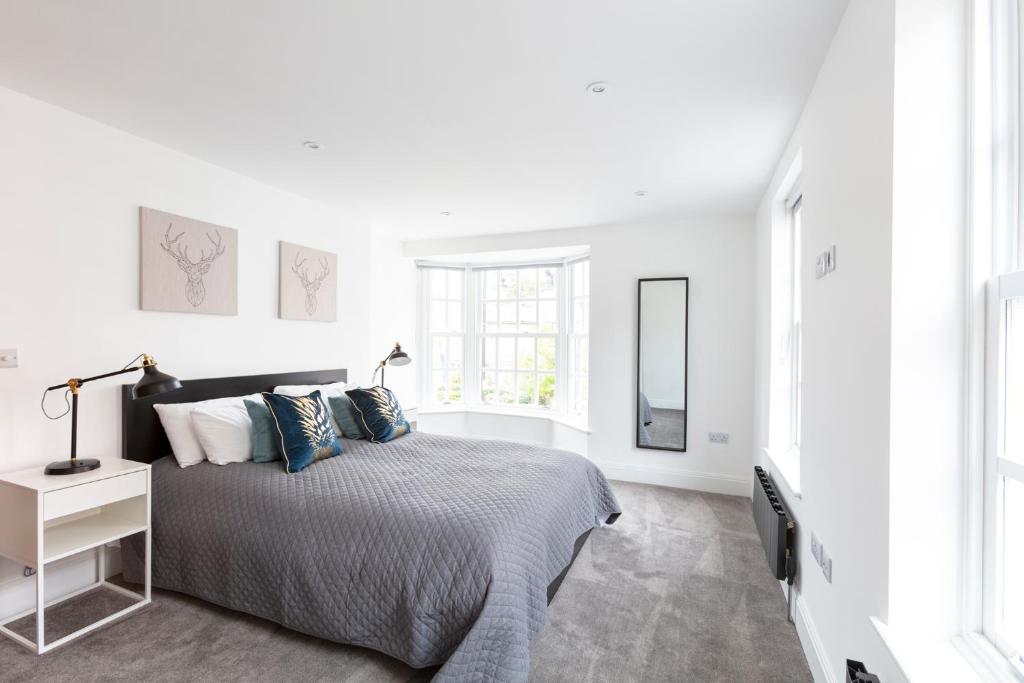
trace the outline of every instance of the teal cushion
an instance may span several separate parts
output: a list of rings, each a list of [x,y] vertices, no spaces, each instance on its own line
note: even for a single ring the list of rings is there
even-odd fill
[[[315,462],[340,455],[342,451],[337,435],[331,424],[329,408],[322,398],[318,390],[309,395],[295,397],[263,392],[262,396],[273,417],[280,443],[286,471],[291,474],[299,472]]]
[[[346,395],[328,397],[328,403],[342,436],[349,439],[363,439],[367,437],[361,429],[359,415],[350,398]]]
[[[247,400],[244,403],[252,424],[253,461],[259,463],[276,461],[282,458],[279,438],[272,414],[265,403]]]
[[[379,443],[389,441],[411,431],[411,426],[404,416],[401,406],[391,391],[383,387],[373,387],[366,389],[347,390],[346,395],[350,398],[359,415],[362,430],[371,441]]]

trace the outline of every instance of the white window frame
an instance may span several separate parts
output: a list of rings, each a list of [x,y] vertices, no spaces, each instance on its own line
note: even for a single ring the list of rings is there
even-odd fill
[[[1001,532],[1001,516],[998,509],[1002,496],[1003,478],[1012,479],[1024,484],[1024,465],[1005,457],[1003,452],[1005,415],[1003,396],[1005,392],[1004,376],[1002,371],[1005,354],[1005,309],[1008,299],[1024,298],[1024,271],[1017,271],[992,277],[987,288],[985,438],[984,495],[983,633],[1004,657],[1009,658],[1018,668],[1024,679],[1024,652],[1016,651],[1000,633],[998,607],[1001,603],[1002,577],[999,569],[1002,563],[1000,536]]]
[[[585,295],[576,292],[572,276],[573,267],[585,263],[589,264],[589,257],[581,257],[566,261],[564,279],[567,290],[566,303],[566,377],[566,413],[577,416],[586,416],[589,411],[589,369],[590,347],[590,304],[591,296],[589,276]],[[575,332],[576,322],[573,310],[577,300],[582,301],[586,309],[586,324],[584,332]],[[587,348],[587,364],[585,370],[580,370],[578,364],[578,356],[575,352],[576,341],[585,341]],[[581,402],[578,394],[582,377],[587,379],[588,394]]]
[[[586,419],[586,415],[579,415],[568,412],[567,390],[570,385],[568,347],[569,331],[569,284],[567,280],[568,267],[571,263],[590,259],[588,255],[569,258],[481,264],[423,260],[417,261],[420,310],[419,328],[420,346],[431,360],[421,365],[422,410],[445,409],[562,417],[569,415]],[[551,406],[489,403],[482,402],[481,391],[481,343],[484,337],[512,336],[554,337],[556,346],[555,397]],[[480,273],[489,270],[555,267],[558,279],[557,310],[558,331],[554,334],[484,333],[482,329],[484,300],[477,290],[482,287]],[[438,403],[434,395],[432,378],[433,350],[430,316],[429,272],[431,268],[457,269],[463,271],[464,300],[463,345],[463,389],[461,401]]]
[[[790,173],[792,178],[786,185],[775,212],[772,226],[770,276],[771,285],[770,314],[771,354],[769,390],[769,433],[768,454],[782,474],[795,494],[799,496],[800,444],[802,401],[802,322],[801,239],[796,222],[798,213],[802,219],[803,193],[799,179],[799,157]]]
[[[1020,168],[1022,133],[1020,72],[1024,57],[1021,52],[1021,0],[994,0],[973,4],[973,57],[971,83],[971,231],[967,253],[968,287],[967,337],[969,341],[966,420],[967,430],[965,481],[964,619],[962,636],[955,641],[977,670],[990,680],[1024,681],[1024,662],[999,633],[997,609],[1000,603],[999,505],[1003,475],[1019,480],[1024,474],[1021,467],[1001,456],[1001,357],[1004,339],[1003,312],[1007,299],[1024,296],[1024,247],[1024,224],[1021,220],[1021,203],[1024,193]]]

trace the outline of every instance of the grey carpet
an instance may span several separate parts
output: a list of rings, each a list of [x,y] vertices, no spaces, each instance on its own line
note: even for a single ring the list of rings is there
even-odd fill
[[[650,446],[665,446],[677,448],[682,448],[685,442],[686,426],[685,417],[686,413],[682,410],[652,408],[653,422],[645,427],[650,437]]]
[[[531,681],[650,681],[795,682],[812,680],[793,626],[786,621],[784,596],[770,574],[754,528],[748,499],[617,482],[612,484],[625,512],[615,525],[593,532],[549,609],[549,622],[531,646]],[[432,671],[416,671],[377,652],[327,642],[178,594],[156,590],[152,606],[38,658],[9,640],[0,638],[0,681],[348,681],[359,682],[428,680]],[[118,610],[127,600],[112,591],[96,591],[46,611],[48,639],[56,638],[81,624]],[[29,617],[14,624],[14,630],[31,635],[35,618]]]

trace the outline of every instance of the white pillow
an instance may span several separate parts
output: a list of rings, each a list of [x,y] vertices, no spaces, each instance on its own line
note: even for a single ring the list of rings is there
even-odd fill
[[[332,396],[342,396],[346,390],[356,386],[345,382],[336,382],[336,383],[317,385],[284,385],[275,387],[272,393],[288,396],[305,396],[315,391],[320,390],[322,398],[326,399]]]
[[[190,403],[164,404],[154,404],[154,408],[157,412],[179,466],[183,468],[202,462],[206,458],[203,448],[194,431],[190,415],[191,411],[198,406],[223,405],[237,403],[244,408],[244,399],[261,401],[262,397],[258,394],[240,397],[230,397]]]
[[[191,412],[191,420],[194,431],[208,460],[217,465],[253,460],[252,429],[252,422],[243,402],[205,406],[197,406]]]

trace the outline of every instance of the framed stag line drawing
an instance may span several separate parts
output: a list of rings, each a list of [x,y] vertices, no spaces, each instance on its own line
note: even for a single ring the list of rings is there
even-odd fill
[[[237,315],[238,301],[238,234],[237,230],[140,206],[140,305],[143,310],[228,315]]]
[[[337,310],[337,254],[281,241],[280,246],[279,291],[279,317],[283,319],[335,322]]]

